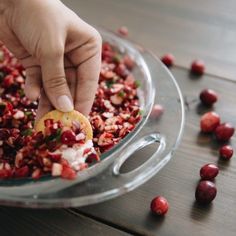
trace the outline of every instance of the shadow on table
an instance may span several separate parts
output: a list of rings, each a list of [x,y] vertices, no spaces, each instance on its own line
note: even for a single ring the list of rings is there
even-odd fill
[[[144,223],[146,227],[150,230],[155,230],[161,227],[165,220],[165,216],[160,216],[152,214],[154,213],[149,212],[147,215]]]
[[[210,215],[213,208],[213,204],[211,203],[208,205],[203,205],[199,204],[195,201],[194,201],[191,208],[190,217],[194,220],[199,221],[203,220],[209,216]]]

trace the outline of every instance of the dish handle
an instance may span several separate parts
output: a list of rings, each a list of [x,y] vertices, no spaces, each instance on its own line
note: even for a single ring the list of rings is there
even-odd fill
[[[130,191],[135,188],[136,185],[140,185],[141,182],[145,182],[145,180],[150,178],[169,161],[170,158],[168,158],[164,155],[161,155],[165,149],[166,145],[166,141],[164,136],[159,133],[153,133],[146,135],[136,141],[127,147],[120,155],[116,160],[112,166],[112,177],[118,180],[121,186],[119,187],[123,189],[123,191],[126,192]],[[141,165],[127,173],[121,173],[120,170],[121,166],[137,151],[155,142],[157,145],[155,152],[143,163]]]

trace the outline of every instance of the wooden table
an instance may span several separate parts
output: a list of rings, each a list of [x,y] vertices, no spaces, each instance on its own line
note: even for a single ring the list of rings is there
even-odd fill
[[[232,122],[236,126],[236,83],[236,0],[202,0],[198,1],[188,0],[109,0],[88,0],[84,1],[64,0],[65,3],[91,24],[101,25],[110,29],[115,29],[122,25],[129,27],[130,37],[149,48],[159,56],[167,52],[172,52],[176,58],[176,65],[172,71],[181,88],[186,100],[186,127],[181,145],[168,165],[149,181],[134,191],[116,199],[99,204],[81,208],[62,210],[34,210],[0,207],[0,236],[11,235],[45,235],[49,236],[54,235],[137,235],[198,236],[224,235],[228,236],[236,234],[236,155],[230,162],[221,162],[218,157],[218,145],[211,142],[210,137],[199,134],[199,119],[201,114],[207,110],[199,106],[198,99],[199,91],[206,87],[214,89],[220,94],[219,102],[214,106],[214,110],[221,114],[223,120]],[[221,170],[216,182],[218,189],[218,194],[214,202],[208,207],[199,207],[194,200],[194,192],[199,176],[199,170],[202,165],[209,162],[217,163]],[[159,194],[165,196],[170,204],[170,209],[166,217],[162,218],[153,217],[149,211],[149,205],[152,198]],[[188,70],[190,63],[195,58],[200,58],[206,61],[207,74],[198,79],[191,79]],[[231,142],[236,149],[236,142],[234,137]]]

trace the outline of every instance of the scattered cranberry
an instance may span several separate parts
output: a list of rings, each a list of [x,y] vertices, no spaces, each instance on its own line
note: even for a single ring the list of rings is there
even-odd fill
[[[118,33],[123,36],[128,36],[128,28],[126,26],[122,26],[118,29]]]
[[[227,123],[222,123],[224,124],[220,124],[215,130],[215,134],[216,138],[218,141],[222,141],[224,142],[229,141],[229,140],[233,135],[235,131],[235,128],[231,125],[233,124]]]
[[[226,160],[232,159],[230,158],[232,157],[234,152],[232,147],[229,145],[225,145],[221,147],[219,151],[220,155],[220,157]]]
[[[207,164],[203,166],[200,170],[200,175],[202,180],[212,180],[217,176],[219,172],[219,168],[214,164]]]
[[[161,59],[162,62],[168,67],[169,67],[173,66],[175,59],[173,55],[169,53],[167,54],[165,54]]]
[[[217,192],[217,190],[215,184],[212,182],[207,180],[203,180],[202,182],[201,180],[196,189],[195,196],[197,202],[203,204],[208,204],[213,201],[216,196]]]
[[[168,210],[169,206],[169,204],[167,200],[165,200],[167,199],[161,196],[158,196],[154,198],[151,202],[150,208],[151,208],[152,213],[157,214],[155,215],[159,215],[161,216],[166,214]]]
[[[200,94],[200,99],[203,104],[207,106],[211,106],[218,100],[218,96],[216,92],[210,89],[207,89],[203,90]]]
[[[220,121],[220,117],[217,113],[213,112],[208,112],[204,114],[201,118],[200,123],[201,131],[207,133],[213,132],[217,127],[218,125],[219,127]]]
[[[205,69],[205,65],[203,61],[199,60],[196,60],[192,62],[191,67],[191,72],[195,74],[200,75],[204,74]]]
[[[159,104],[155,104],[152,109],[150,116],[152,118],[158,118],[163,114],[164,110],[163,106],[162,106]]]

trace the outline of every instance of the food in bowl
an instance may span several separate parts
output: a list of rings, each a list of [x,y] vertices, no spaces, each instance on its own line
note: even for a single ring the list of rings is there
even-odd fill
[[[80,171],[88,167],[92,163],[99,160],[99,156],[110,149],[119,142],[129,133],[133,130],[141,118],[139,99],[137,94],[137,90],[139,85],[132,74],[132,70],[135,65],[134,60],[127,55],[121,55],[115,47],[105,42],[102,49],[102,64],[98,88],[92,109],[88,118],[91,124],[93,132],[93,139],[86,140],[86,135],[79,129],[75,119],[69,128],[65,126],[61,120],[47,119],[42,123],[40,128],[34,127],[35,116],[38,103],[29,101],[24,94],[25,73],[24,69],[14,56],[3,46],[0,47],[0,179],[5,179],[31,177],[35,179],[48,174],[55,176],[60,176],[67,179],[75,179],[77,171]],[[63,143],[62,139],[63,132],[66,140],[70,140],[69,136],[76,136],[78,140],[74,143],[67,144]],[[79,155],[79,152],[82,156],[77,163],[71,156]],[[50,131],[46,134],[44,133],[44,128]],[[69,158],[65,150],[69,148]],[[45,125],[43,129],[42,124]]]

